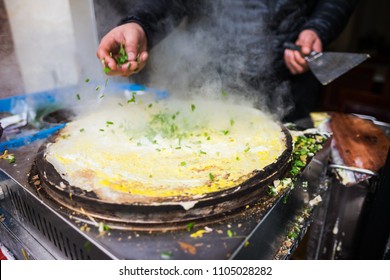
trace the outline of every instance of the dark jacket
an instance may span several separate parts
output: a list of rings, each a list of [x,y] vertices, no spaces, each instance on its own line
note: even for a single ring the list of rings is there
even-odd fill
[[[248,73],[261,75],[260,71],[250,64],[256,65],[261,56],[272,54],[272,66],[275,70],[273,74],[284,76],[288,73],[283,61],[283,43],[287,41],[295,41],[301,30],[312,29],[316,31],[320,37],[324,46],[328,44],[338,36],[343,29],[358,0],[247,0],[243,1],[233,0],[194,1],[184,0],[143,0],[138,2],[121,23],[132,22],[138,22],[144,29],[147,35],[150,49],[156,44],[186,16],[189,20],[189,26],[202,27],[206,30],[210,30],[211,36],[226,37],[226,41],[222,41],[225,52],[227,45],[234,51],[247,53],[249,66]],[[231,29],[232,22],[237,26]],[[221,54],[221,49],[216,52]]]
[[[186,32],[195,35],[185,38],[192,41],[196,48],[207,48],[207,55],[209,59],[207,67],[216,71],[224,89],[236,93],[258,98],[257,103],[280,116],[291,114],[285,118],[289,121],[307,116],[309,112],[315,110],[319,100],[319,93],[320,85],[310,71],[302,75],[291,75],[284,62],[283,55],[283,42],[294,42],[301,31],[305,29],[312,29],[316,31],[325,47],[341,33],[358,0],[197,0],[143,0],[138,2],[120,23],[135,22],[140,24],[146,32],[150,49],[154,46],[185,18],[187,18]],[[177,86],[177,76],[181,77],[191,68],[191,63],[187,63],[189,67],[180,69],[173,67],[175,71],[171,75],[172,84]],[[203,69],[194,75],[200,81],[194,81],[195,85],[203,80],[213,76]],[[200,36],[202,43],[196,42],[195,38],[199,39],[199,30],[205,31],[206,36]],[[192,65],[197,65],[199,61],[194,61]],[[181,65],[186,62],[180,60]]]

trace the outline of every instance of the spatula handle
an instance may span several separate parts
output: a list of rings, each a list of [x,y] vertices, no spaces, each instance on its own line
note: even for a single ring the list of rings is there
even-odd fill
[[[289,42],[285,42],[283,45],[284,48],[286,49],[295,50],[301,52],[301,46],[299,46],[293,43]]]

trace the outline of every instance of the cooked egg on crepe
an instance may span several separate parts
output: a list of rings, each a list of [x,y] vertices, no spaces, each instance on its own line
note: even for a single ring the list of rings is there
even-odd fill
[[[69,123],[60,132],[53,143],[47,146],[45,154],[46,159],[69,184],[87,191],[94,191],[99,198],[109,201],[116,201],[123,194],[142,197],[177,197],[198,196],[232,188],[246,181],[255,170],[260,170],[276,161],[286,148],[286,140],[280,124],[261,111],[248,106],[231,104],[219,101],[187,100],[172,100],[168,99],[155,102],[135,102],[114,106],[109,106],[81,116]]]

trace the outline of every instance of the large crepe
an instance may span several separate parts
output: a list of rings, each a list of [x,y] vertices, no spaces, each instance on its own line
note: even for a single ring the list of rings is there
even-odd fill
[[[53,144],[48,145],[45,154],[46,159],[69,184],[87,191],[94,191],[100,199],[107,201],[120,202],[122,194],[146,197],[181,197],[202,195],[234,187],[248,179],[256,170],[260,170],[276,161],[286,148],[286,137],[280,125],[261,111],[247,106],[228,104],[219,101],[183,100],[167,100],[155,102],[137,102],[110,106],[82,116],[71,122],[61,131]]]

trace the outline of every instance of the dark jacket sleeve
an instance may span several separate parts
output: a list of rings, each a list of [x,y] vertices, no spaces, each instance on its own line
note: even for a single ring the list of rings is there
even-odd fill
[[[303,26],[302,30],[307,29],[311,29],[315,30],[318,34],[323,44],[323,45],[327,45],[339,35],[342,31],[347,23],[349,18],[358,2],[358,0],[320,0],[315,7],[307,22]]]
[[[168,34],[173,28],[179,24],[188,11],[186,4],[187,1],[181,0],[144,0],[136,2],[138,3],[129,11],[128,16],[120,21],[119,25],[131,22],[135,22],[141,25],[145,32],[148,39],[148,48],[150,49]]]

